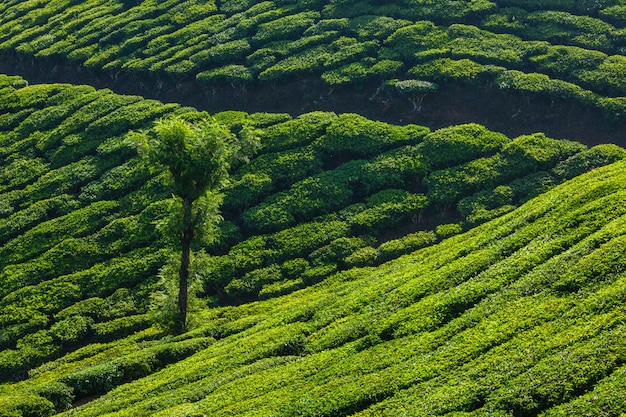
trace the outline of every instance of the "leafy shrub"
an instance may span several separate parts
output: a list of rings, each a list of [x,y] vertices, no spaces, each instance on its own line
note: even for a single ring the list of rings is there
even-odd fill
[[[426,127],[409,128],[398,126],[393,126],[382,122],[372,121],[355,114],[342,114],[328,126],[324,137],[314,143],[314,147],[318,148],[325,152],[326,157],[345,155],[367,156],[376,154],[393,147],[419,143],[428,131]]]
[[[590,70],[595,68],[603,62],[608,57],[605,53],[573,46],[566,46],[558,45],[549,47],[546,53],[528,58],[530,61],[538,65],[541,70],[555,76],[571,76],[580,70]]]
[[[460,59],[440,58],[434,60],[418,64],[411,68],[408,72],[410,75],[431,80],[442,83],[476,84],[487,76],[497,73],[503,69],[502,67],[483,65],[466,58]]]
[[[453,235],[461,233],[463,229],[461,225],[456,223],[450,224],[442,224],[437,226],[435,232],[438,237],[443,238],[449,237]]]
[[[545,134],[539,133],[535,133],[537,134],[521,136],[512,141],[502,148],[502,155],[511,169],[519,175],[521,174],[544,170],[552,168],[556,163],[585,150],[586,146],[577,142],[565,140],[557,140],[546,137]]]
[[[76,342],[85,337],[90,330],[94,320],[89,317],[79,316],[73,316],[59,321],[52,325],[50,329],[50,335],[57,341],[61,343],[68,343]]]
[[[559,163],[553,170],[554,173],[564,180],[573,178],[586,172],[593,169],[610,164],[619,160],[626,158],[626,151],[622,148],[618,146],[610,144],[602,144],[580,152]]]
[[[280,266],[282,274],[285,278],[292,279],[298,278],[303,272],[309,268],[310,264],[306,259],[302,258],[294,258],[285,262]]]
[[[548,49],[548,44],[545,42],[536,42],[524,41],[515,36],[507,34],[496,34],[473,26],[458,24],[454,24],[449,27],[448,32],[451,39],[447,46],[450,48],[450,58],[467,58],[484,63],[512,65],[516,65],[521,63],[527,55],[540,53]]]
[[[252,230],[267,232],[276,231],[293,225],[297,222],[304,222],[312,220],[315,216],[327,214],[342,207],[352,197],[352,191],[346,187],[346,179],[341,171],[326,171],[315,176],[309,177],[293,185],[289,190],[275,194],[264,202],[244,212],[242,217],[245,225]]]
[[[129,335],[146,328],[150,325],[150,318],[146,315],[131,315],[126,317],[122,317],[106,322],[93,324],[92,326],[96,339],[102,341],[109,341],[118,339]]]
[[[375,40],[384,39],[396,32],[399,28],[413,24],[410,20],[399,19],[395,19],[391,17],[382,15],[376,16],[368,15],[370,16],[359,16],[350,20],[350,28],[357,35],[358,39]]]
[[[465,198],[461,199],[457,205],[457,208],[463,217],[470,219],[480,213],[512,204],[514,195],[513,190],[510,186],[499,186],[491,190],[484,190]]]
[[[377,258],[378,253],[376,249],[370,246],[366,246],[358,249],[344,259],[344,261],[347,267],[360,267],[369,266],[374,264]]]
[[[621,94],[626,94],[626,81],[622,75],[626,69],[626,57],[619,55],[614,55],[606,58],[597,68],[591,69],[582,69],[575,73],[576,77],[583,86],[587,86],[592,90],[610,95]]]
[[[295,119],[276,124],[265,129],[261,136],[261,144],[264,152],[276,152],[299,147],[307,145],[320,136],[325,132],[326,128],[337,116],[331,112],[313,112],[302,115]]]
[[[237,211],[244,210],[260,202],[262,198],[270,194],[274,189],[272,178],[264,173],[259,174],[244,174],[241,179],[230,185],[224,199],[224,209],[227,211]]]
[[[429,165],[435,169],[457,165],[473,160],[477,158],[491,155],[499,151],[511,139],[500,133],[490,131],[483,126],[476,124],[465,124],[439,129],[426,135],[417,148]]]
[[[401,61],[389,60],[378,60],[374,58],[365,58],[359,61],[351,63],[329,71],[323,72],[321,78],[328,84],[332,86],[339,86],[358,83],[374,79],[380,80],[392,77],[402,69],[404,65]]]
[[[523,35],[537,39],[541,39],[549,41],[553,43],[572,43],[589,49],[606,50],[610,50],[611,46],[610,39],[615,31],[615,29],[612,25],[594,17],[582,15],[572,14],[568,12],[549,10],[540,10],[526,15],[527,27]]]
[[[419,150],[419,145],[415,146],[404,146],[381,154],[372,160],[363,163],[355,164],[356,172],[349,174],[355,179],[349,183],[356,197],[365,197],[370,195],[375,192],[388,188],[394,188],[407,189],[419,182],[422,177],[426,174],[428,167],[423,158]]]
[[[313,11],[308,12],[302,12],[292,15],[285,16],[266,23],[261,24],[257,32],[251,39],[257,42],[267,42],[279,39],[294,39],[300,35],[320,17],[320,13]]]
[[[225,293],[232,298],[239,299],[251,296],[256,296],[263,287],[264,285],[280,281],[283,277],[280,268],[275,264],[268,267],[256,269],[247,273],[241,278],[233,279],[224,289]]]
[[[393,53],[406,62],[412,62],[415,52],[436,48],[447,43],[450,39],[448,33],[444,30],[436,26],[432,22],[426,21],[421,21],[408,26],[401,27],[386,39],[385,44]]]
[[[335,239],[346,236],[349,231],[349,227],[347,223],[329,216],[329,218],[321,221],[317,221],[299,224],[291,228],[268,235],[266,247],[271,253],[271,259],[276,262],[288,262],[289,259],[296,259],[304,257],[314,250],[330,242]]]
[[[525,95],[529,101],[531,97],[543,94],[547,94],[555,98],[570,99],[576,100],[582,104],[587,105],[595,104],[597,101],[597,96],[593,93],[583,89],[579,86],[560,80],[556,80],[550,79],[547,75],[535,73],[525,73],[514,70],[501,72],[496,79],[497,86],[502,89],[517,90]]]
[[[420,231],[421,232],[412,233],[397,239],[391,240],[380,244],[378,248],[378,260],[383,261],[387,261],[430,245],[435,242],[436,238],[434,232]]]
[[[38,395],[30,393],[29,394],[21,393],[17,395],[8,395],[0,406],[0,416],[5,417],[47,417],[55,414],[55,409],[53,403],[46,399]]]
[[[416,221],[419,211],[427,206],[428,202],[426,196],[419,194],[414,194],[401,190],[388,189],[377,193],[368,198],[365,209],[355,215],[351,220],[351,226],[356,233],[370,233],[377,236],[388,230],[408,221]]]
[[[297,181],[318,173],[322,171],[322,163],[319,157],[310,146],[301,148],[294,149],[273,153],[267,153],[259,156],[250,163],[244,166],[239,170],[238,175],[244,174],[244,176],[250,174],[259,175],[266,174],[278,188],[283,188]]]
[[[340,268],[344,268],[349,265],[345,262],[347,258],[359,249],[365,247],[373,242],[371,237],[341,237],[334,240],[327,245],[316,250],[309,255],[309,258],[314,266],[318,266],[331,263],[336,264]]]
[[[222,85],[226,83],[233,85],[244,85],[253,81],[254,77],[250,69],[242,65],[235,64],[231,64],[218,68],[200,72],[196,77],[199,82],[210,86],[215,85]]]
[[[439,203],[445,206],[452,204],[462,197],[469,195],[481,188],[486,188],[495,186],[503,170],[504,164],[500,155],[496,155],[489,158],[482,158],[474,160],[466,164],[437,171],[433,171],[424,178],[423,182],[427,189],[427,196],[431,202]]]
[[[37,395],[44,398],[52,403],[56,411],[64,411],[71,408],[75,396],[72,388],[61,382],[51,382],[41,386],[37,387],[32,390]]]

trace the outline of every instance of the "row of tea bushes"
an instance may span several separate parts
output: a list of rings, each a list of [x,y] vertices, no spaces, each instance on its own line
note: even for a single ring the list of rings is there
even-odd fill
[[[535,195],[525,189],[536,185],[527,175],[555,168],[555,176],[542,190],[588,170],[609,163],[624,156],[611,148],[586,151],[583,146],[538,135],[513,139],[471,123],[433,131],[417,125],[395,126],[351,114],[313,112],[294,118],[284,114],[225,112],[212,116],[236,133],[245,125],[254,126],[261,141],[261,151],[247,164],[234,165],[231,184],[225,188],[224,219],[213,241],[195,245],[200,292],[214,304],[272,297],[317,283],[336,271],[384,262],[438,241],[514,207]],[[78,348],[89,340],[108,341],[150,325],[155,303],[151,295],[159,285],[158,271],[170,261],[171,243],[154,225],[167,213],[169,195],[162,176],[153,174],[124,139],[128,129],[149,129],[155,119],[177,115],[192,120],[209,115],[132,96],[118,96],[110,91],[70,85],[29,85],[21,78],[0,76],[0,218],[1,310],[0,311],[3,378],[22,378],[33,366]],[[490,178],[470,175],[471,166],[497,160],[502,170]],[[461,191],[450,198],[440,198],[452,180]],[[101,312],[110,297],[116,301],[107,308],[118,313],[107,315]],[[456,205],[461,215],[437,216],[443,210],[454,214]],[[132,298],[114,297],[120,291],[130,291]],[[507,174],[503,169],[510,164],[519,167]]]
[[[97,73],[109,73],[114,79],[122,73],[135,79],[150,75],[160,86],[165,79],[172,83],[195,78],[208,89],[225,85],[237,88],[251,84],[273,84],[305,76],[319,78],[332,88],[349,85],[377,85],[396,78],[404,80],[416,76],[428,81],[453,83],[461,81],[489,85],[500,71],[523,71],[524,75],[543,74],[574,85],[557,87],[567,91],[563,97],[603,109],[610,119],[623,119],[623,100],[604,103],[604,99],[624,96],[626,89],[622,80],[626,32],[623,5],[617,0],[576,4],[570,2],[538,3],[481,0],[438,2],[407,0],[385,5],[375,0],[326,4],[321,2],[265,1],[253,4],[247,1],[221,2],[174,1],[141,3],[92,0],[79,4],[63,1],[42,5],[36,0],[4,3],[0,26],[0,50],[17,52],[19,59],[62,58]],[[539,81],[534,88],[561,97],[561,93]],[[599,95],[591,100],[578,98],[580,88],[587,94]],[[470,67],[448,62],[443,66],[442,59],[471,63]],[[62,108],[47,113],[50,118],[61,117]],[[143,101],[140,106],[147,110],[152,104]]]

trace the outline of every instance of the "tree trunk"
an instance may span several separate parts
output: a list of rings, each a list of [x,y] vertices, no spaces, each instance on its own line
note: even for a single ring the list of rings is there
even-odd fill
[[[179,292],[178,299],[179,321],[177,330],[181,333],[186,330],[187,320],[188,294],[189,274],[189,270],[191,250],[191,244],[194,235],[192,219],[192,201],[188,199],[183,199],[183,232],[181,238],[181,260],[179,274]]]

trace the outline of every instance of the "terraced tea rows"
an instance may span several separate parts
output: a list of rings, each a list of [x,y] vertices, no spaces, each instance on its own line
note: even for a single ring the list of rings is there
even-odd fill
[[[12,410],[28,415],[49,415],[68,406],[73,399],[108,393],[61,416],[181,415],[368,416],[395,415],[596,415],[601,412],[616,415],[625,412],[623,359],[626,352],[623,321],[625,193],[625,164],[620,162],[565,183],[500,218],[376,268],[354,269],[337,274],[322,283],[283,297],[239,306],[204,310],[200,316],[196,330],[176,338],[164,338],[154,329],[147,329],[125,339],[87,346],[30,372],[28,380],[0,387],[5,415]]]
[[[236,133],[243,125],[254,125],[262,139],[262,152],[247,165],[236,167],[231,185],[225,190],[224,221],[216,241],[197,247],[196,267],[201,295],[219,303],[278,296],[315,283],[339,270],[380,263],[427,245],[505,212],[563,180],[624,157],[625,151],[611,144],[588,149],[578,143],[548,139],[542,135],[524,136],[513,140],[477,125],[458,126],[431,132],[422,126],[392,126],[350,114],[310,113],[294,119],[282,114],[223,112],[214,117]],[[171,243],[153,224],[167,212],[168,193],[161,177],[153,177],[124,138],[129,129],[148,128],[157,117],[208,117],[192,110],[83,86],[59,85],[27,85],[21,78],[3,76],[0,103],[5,113],[0,117],[2,169],[0,173],[2,245],[0,249],[2,293],[0,373],[5,380],[25,377],[26,370],[93,340],[107,341],[149,326],[150,295],[158,284],[157,273],[171,255]]]
[[[408,0],[385,4],[373,0],[332,2],[310,1],[164,1],[127,2],[91,0],[77,4],[69,0],[49,2],[29,1],[4,1],[0,7],[0,51],[17,54],[21,62],[49,62],[55,65],[70,62],[96,73],[107,73],[113,78],[126,77],[138,84],[148,76],[158,81],[180,82],[195,78],[210,92],[212,87],[229,85],[245,94],[245,90],[256,85],[281,84],[290,79],[321,78],[331,90],[344,86],[367,85],[379,102],[386,102],[390,97],[415,99],[422,92],[395,88],[393,80],[419,79],[443,85],[492,86],[524,95],[530,100],[539,97],[571,100],[585,107],[600,109],[609,120],[624,121],[626,86],[622,76],[626,66],[626,22],[623,5],[617,0],[590,2],[447,1],[434,3],[420,0]],[[317,92],[310,91],[310,101],[315,102]]]

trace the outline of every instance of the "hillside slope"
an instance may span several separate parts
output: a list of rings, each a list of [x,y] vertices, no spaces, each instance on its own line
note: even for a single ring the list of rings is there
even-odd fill
[[[282,0],[255,2],[247,0],[87,1],[77,3],[67,0],[48,2],[11,0],[0,3],[0,71],[23,75],[40,82],[77,82],[112,88],[119,92],[171,100],[216,112],[226,108],[253,111],[285,111],[295,115],[314,110],[348,111],[397,122],[401,119],[435,127],[471,121],[484,123],[498,131],[509,127],[498,119],[512,119],[509,134],[530,133],[523,125],[544,126],[535,129],[558,135],[566,128],[569,138],[592,141],[598,133],[619,141],[621,137],[601,128],[606,119],[624,125],[626,86],[622,77],[626,63],[626,8],[619,0],[603,0],[598,2],[485,0],[435,2],[422,0],[405,0],[386,3],[374,0],[308,1]],[[430,91],[421,106],[423,92],[392,81],[396,79],[429,81],[440,85],[440,91]],[[554,113],[575,113],[565,124]],[[474,106],[463,106],[459,101],[471,100]]]
[[[573,179],[534,199],[514,211],[471,230],[375,268],[354,269],[334,275],[322,283],[279,298],[239,306],[203,310],[195,330],[178,338],[163,337],[153,328],[110,343],[93,344],[30,372],[26,381],[0,386],[0,411],[8,415],[51,415],[54,401],[58,408],[69,404],[73,395],[83,398],[111,392],[61,415],[68,416],[199,416],[203,415],[306,416],[547,415],[618,415],[626,411],[624,394],[626,349],[624,300],[626,284],[626,203],[626,162],[619,162]]]
[[[612,144],[589,148],[574,142],[554,140],[538,134],[511,139],[473,123],[432,131],[417,124],[399,127],[369,120],[357,115],[313,112],[294,119],[284,114],[224,112],[213,116],[236,133],[244,124],[256,127],[263,149],[249,164],[234,167],[232,183],[224,190],[223,222],[211,242],[197,242],[195,259],[198,294],[211,305],[235,304],[282,295],[321,281],[333,273],[360,266],[377,265],[513,210],[516,206],[567,179],[625,157],[626,151]],[[176,247],[154,224],[164,217],[171,200],[162,175],[152,175],[124,138],[129,129],[148,129],[157,117],[209,117],[190,109],[133,96],[122,96],[90,87],[61,84],[28,86],[22,78],[1,76],[0,81],[0,263],[0,382],[25,379],[33,367],[66,355],[87,344],[113,341],[150,326],[158,302],[155,295],[169,287],[158,279],[159,271],[170,264]]]

